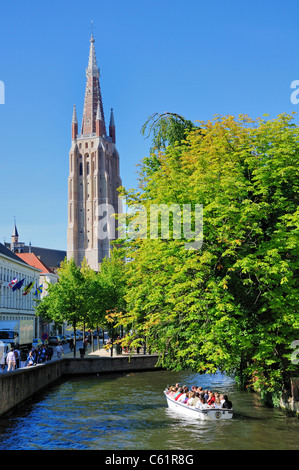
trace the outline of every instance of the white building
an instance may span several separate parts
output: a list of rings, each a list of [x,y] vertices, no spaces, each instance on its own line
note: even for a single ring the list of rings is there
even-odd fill
[[[34,310],[35,303],[34,299],[39,298],[40,294],[37,298],[35,295],[36,290],[39,285],[40,270],[30,266],[7,248],[0,243],[0,324],[3,322],[21,320],[33,320],[36,329],[36,316]],[[23,281],[21,288],[14,290],[9,285],[14,278],[18,282]],[[31,284],[31,289],[27,295],[25,295],[25,288],[30,285]],[[37,333],[34,330],[34,335]]]
[[[47,294],[47,286],[50,284],[55,284],[58,280],[58,275],[51,270],[41,259],[40,257],[33,253],[15,253],[18,257],[29,265],[39,270],[39,286],[41,286],[40,299],[43,299]],[[54,330],[54,323],[50,323],[46,320],[40,317],[38,317],[36,321],[37,323],[36,333],[36,337],[39,338],[45,333],[50,335],[52,330]]]

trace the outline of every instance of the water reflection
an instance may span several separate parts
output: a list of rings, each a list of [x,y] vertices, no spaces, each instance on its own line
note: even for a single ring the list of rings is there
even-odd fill
[[[107,450],[186,450],[217,449],[221,450],[248,449],[298,449],[299,419],[285,416],[281,411],[263,408],[255,395],[238,391],[232,379],[221,375],[203,376],[188,372],[178,373],[162,371],[129,374],[107,375],[79,378],[75,378],[52,388],[22,410],[10,417],[0,421],[0,449],[25,449],[54,450],[58,449]],[[165,385],[177,383],[202,386],[220,392],[226,392],[233,403],[236,412],[232,420],[210,422],[190,419],[177,414],[167,408],[163,392]]]

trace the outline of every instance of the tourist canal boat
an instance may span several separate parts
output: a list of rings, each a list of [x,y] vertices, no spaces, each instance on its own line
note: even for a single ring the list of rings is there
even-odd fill
[[[212,408],[200,409],[193,406],[188,406],[182,403],[176,401],[171,397],[168,396],[164,390],[164,392],[168,406],[168,408],[188,417],[201,419],[202,420],[216,420],[231,419],[233,416],[233,409],[222,409]]]

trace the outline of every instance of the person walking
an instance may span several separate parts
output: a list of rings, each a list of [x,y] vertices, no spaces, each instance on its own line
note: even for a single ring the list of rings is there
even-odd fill
[[[0,358],[0,373],[5,372],[6,360],[7,353],[6,352],[6,346],[3,347],[3,352]],[[0,353],[1,355],[1,351]]]
[[[16,367],[14,368],[18,369],[20,365],[20,351],[17,345],[14,350],[14,352],[16,360]]]
[[[16,359],[15,355],[14,350],[15,349],[11,348],[9,353],[7,355],[6,359],[8,366],[7,371],[14,370],[15,370],[16,364]]]
[[[53,353],[53,349],[51,345],[47,345],[46,349],[47,361],[50,361],[52,359]]]
[[[61,358],[62,356],[63,353],[64,355],[64,350],[60,342],[57,347],[55,349],[56,353],[58,358]]]
[[[25,352],[27,351],[21,350],[20,355],[20,367],[22,368],[26,366],[27,359],[27,355],[29,355]]]

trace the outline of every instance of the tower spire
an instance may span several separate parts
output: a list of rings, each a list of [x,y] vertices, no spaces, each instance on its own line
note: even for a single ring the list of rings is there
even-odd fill
[[[102,101],[99,78],[100,78],[100,72],[97,66],[97,63],[95,49],[95,40],[93,34],[91,34],[89,55],[88,66],[86,70],[86,75],[87,79],[86,86],[84,106],[82,123],[81,134],[91,134],[96,132],[96,123],[97,109],[99,105],[102,118],[103,124],[103,134],[106,134],[103,106]]]
[[[109,135],[112,140],[113,143],[116,143],[115,125],[115,123],[113,109],[112,107],[111,110],[110,118],[109,129]]]
[[[77,118],[76,110],[76,106],[74,104],[73,106],[73,110],[72,123],[78,123]]]
[[[72,124],[72,140],[75,140],[77,138],[78,132],[78,123],[77,118],[76,109],[75,105],[73,105],[73,109]]]
[[[14,216],[14,226],[12,236],[13,239],[14,237],[14,242],[18,242],[18,238],[19,236],[16,224],[16,220]]]

